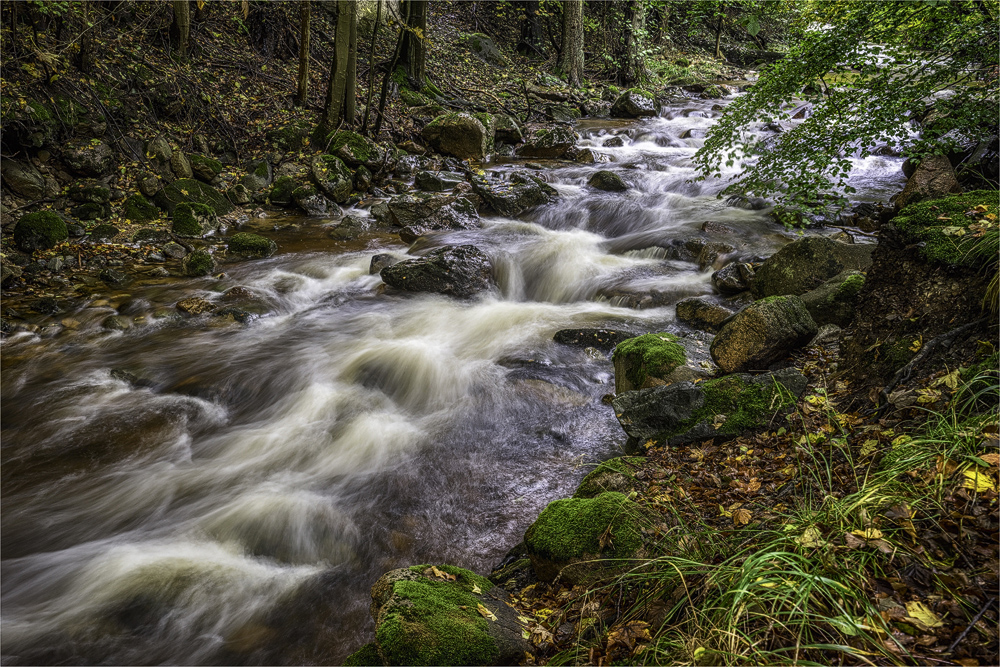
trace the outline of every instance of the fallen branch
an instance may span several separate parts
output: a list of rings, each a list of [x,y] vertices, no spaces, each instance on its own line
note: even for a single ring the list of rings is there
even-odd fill
[[[992,604],[996,601],[996,598],[990,598],[984,605],[961,634],[956,638],[948,648],[945,655],[951,655],[955,649],[965,638],[978,621],[979,621]]]

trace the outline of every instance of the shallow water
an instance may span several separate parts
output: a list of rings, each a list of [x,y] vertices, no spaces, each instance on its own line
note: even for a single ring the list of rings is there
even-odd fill
[[[725,240],[740,258],[765,257],[792,237],[761,212],[735,208],[716,196],[723,183],[693,181],[691,157],[719,111],[695,99],[642,122],[585,121],[576,128],[603,161],[594,165],[552,163],[541,173],[562,198],[519,219],[485,218],[482,229],[432,234],[410,250],[393,235],[370,235],[349,243],[330,241],[322,221],[296,220],[297,229],[266,223],[282,250],[269,259],[225,266],[226,277],[143,284],[126,292],[141,311],[195,294],[218,302],[229,287],[244,286],[256,293],[268,312],[246,326],[217,326],[205,320],[152,319],[125,333],[104,333],[99,324],[125,292],[98,294],[69,314],[81,324],[51,337],[22,333],[6,338],[2,347],[2,653],[6,663],[337,663],[371,637],[368,589],[387,569],[424,562],[448,562],[485,573],[514,545],[546,502],[570,494],[590,464],[620,453],[625,436],[601,396],[613,391],[613,367],[606,356],[552,342],[559,328],[601,327],[687,332],[674,322],[674,302],[686,296],[711,294],[710,271],[670,254],[687,239]],[[492,256],[499,288],[476,300],[388,293],[368,270],[372,254],[406,255],[456,243],[474,243]],[[867,158],[853,182],[866,199],[884,199],[902,185],[899,158]],[[601,167],[618,171],[632,187],[625,193],[602,193],[585,186],[590,174]],[[662,307],[633,311],[606,294],[653,290],[665,295]],[[711,237],[700,230],[706,220],[732,228],[725,237]],[[616,133],[625,140],[617,149],[602,144]]]

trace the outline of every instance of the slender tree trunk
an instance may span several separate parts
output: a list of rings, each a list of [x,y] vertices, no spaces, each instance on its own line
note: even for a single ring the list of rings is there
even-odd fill
[[[345,89],[344,110],[344,120],[348,126],[354,126],[356,121],[356,98],[357,76],[357,4],[355,0],[347,0],[346,4],[350,7],[348,56],[347,65],[347,80]]]
[[[310,56],[310,23],[311,15],[310,0],[300,0],[299,8],[300,20],[299,63],[296,102],[299,106],[306,106],[308,101],[308,91]]]
[[[563,0],[563,19],[562,44],[558,66],[561,73],[566,76],[568,83],[573,87],[579,87],[584,80],[583,27],[583,0]]]
[[[544,56],[544,37],[538,15],[539,5],[539,0],[520,0],[516,4],[522,9],[522,17],[520,27],[520,35],[516,50],[523,55],[531,55]]]
[[[643,54],[645,23],[645,3],[640,0],[629,0],[625,13],[628,24],[627,28],[624,69],[620,77],[621,83],[627,87],[642,82],[645,65]]]
[[[717,31],[716,29],[715,52],[715,58],[720,60],[722,59],[721,48],[721,42],[724,24],[724,17],[720,14],[718,18]]]
[[[82,73],[89,74],[93,69],[96,62],[96,55],[94,47],[93,30],[92,32],[89,16],[89,3],[85,2],[82,5],[82,32],[80,42],[80,55],[79,68]]]
[[[406,0],[408,11],[407,29],[404,39],[401,64],[405,65],[407,77],[414,88],[419,89],[423,86],[425,79],[426,37],[427,0]]]
[[[353,0],[337,0],[337,15],[334,39],[334,51],[324,111],[320,123],[325,133],[334,131],[343,123],[349,125],[353,124],[356,73],[349,72],[349,68],[356,65],[356,44],[353,45],[355,53],[352,57],[352,35],[356,35],[356,7]]]
[[[389,86],[392,75],[401,62],[406,39],[408,32],[404,26],[400,27],[393,55],[387,70],[384,75],[380,95],[377,120],[372,136],[379,136],[384,118],[384,111],[387,100]],[[405,3],[406,14],[404,24],[408,25],[410,17],[409,12],[411,8],[410,3]]]
[[[172,4],[173,6],[174,20],[173,24],[174,46],[180,60],[186,60],[188,56],[190,29],[190,13],[189,0],[173,0]]]
[[[382,8],[382,0],[378,0],[376,18],[370,45],[369,58],[369,79],[367,99],[363,121],[361,130],[363,134],[367,133],[370,115],[375,82],[375,75],[376,71],[375,62],[375,47],[381,22]]]

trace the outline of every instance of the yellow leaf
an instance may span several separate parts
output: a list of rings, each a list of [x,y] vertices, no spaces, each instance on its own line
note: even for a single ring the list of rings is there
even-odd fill
[[[863,530],[858,530],[852,531],[852,534],[863,538],[867,540],[871,540],[880,539],[883,535],[880,530],[873,528],[867,528]]]
[[[819,529],[814,526],[809,526],[797,540],[799,544],[807,548],[811,548],[823,546],[825,543],[819,530]]]
[[[917,601],[906,602],[907,620],[918,626],[921,629],[926,631],[932,628],[943,626],[943,621],[929,608],[921,602]]]
[[[475,594],[481,594],[482,592],[481,588],[477,584],[473,584],[472,591]]]
[[[863,442],[860,454],[863,457],[871,456],[877,449],[878,445],[878,441],[874,439],[869,439]]]
[[[197,9],[200,10],[204,9],[205,4],[205,0],[197,0]]]
[[[735,511],[732,516],[734,525],[738,526],[747,525],[751,521],[752,515],[749,510],[742,508]]]
[[[450,574],[446,572],[441,570],[435,566],[431,566],[431,570],[433,575],[439,578],[446,580],[455,580],[457,579],[456,575]]]
[[[966,478],[963,482],[962,486],[973,490],[977,492],[995,491],[996,487],[992,480],[986,474],[973,470],[965,470],[963,474]]]
[[[497,617],[488,609],[482,604],[477,604],[477,610],[483,617],[488,619],[492,621],[496,621]]]
[[[917,352],[921,349],[922,345],[922,339],[917,339],[919,340],[914,340],[912,344],[910,345],[908,349],[913,352]]]

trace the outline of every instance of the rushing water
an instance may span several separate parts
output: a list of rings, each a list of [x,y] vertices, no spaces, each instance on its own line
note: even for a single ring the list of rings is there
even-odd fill
[[[203,320],[154,320],[124,333],[104,333],[98,324],[125,295],[112,292],[74,307],[80,326],[52,336],[20,333],[3,342],[2,651],[6,663],[337,663],[371,636],[368,589],[387,569],[423,562],[448,562],[487,573],[548,501],[570,494],[589,464],[616,454],[626,438],[601,397],[613,390],[613,368],[605,355],[552,342],[558,329],[590,327],[685,331],[675,323],[673,303],[686,296],[711,294],[710,270],[670,256],[670,249],[699,236],[705,220],[726,223],[739,257],[765,257],[790,237],[762,212],[733,207],[717,197],[721,183],[694,183],[691,157],[718,111],[703,101],[692,101],[640,122],[588,121],[579,125],[581,143],[606,161],[595,165],[553,163],[542,175],[560,191],[560,200],[519,219],[486,218],[481,229],[436,234],[418,242],[412,254],[446,244],[475,243],[493,257],[499,289],[476,300],[385,293],[368,269],[372,254],[409,252],[394,235],[372,235],[351,246],[329,241],[319,221],[301,221],[298,229],[270,233],[283,249],[270,259],[225,266],[228,277],[142,285],[128,290],[130,308],[142,311],[195,294],[217,301],[227,287],[246,286],[267,301],[269,313],[246,326],[212,326]],[[871,200],[886,198],[901,186],[898,158],[860,160],[853,183]],[[667,305],[645,310],[623,308],[605,294],[631,291],[664,293]],[[598,168],[618,170],[633,187],[626,193],[603,193],[584,185]],[[622,147],[603,146],[612,135],[622,135]]]

